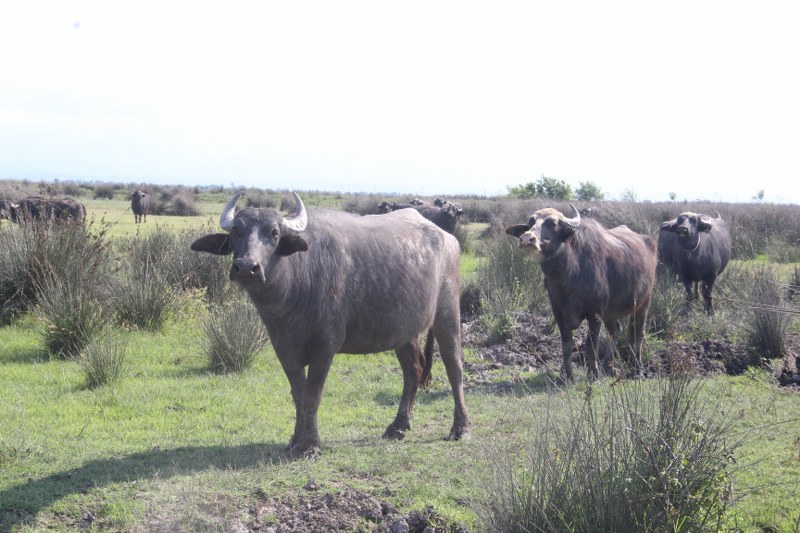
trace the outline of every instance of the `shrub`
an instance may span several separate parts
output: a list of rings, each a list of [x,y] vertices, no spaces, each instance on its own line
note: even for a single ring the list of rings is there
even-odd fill
[[[484,256],[479,263],[476,273],[476,282],[481,291],[481,320],[488,332],[491,340],[499,342],[510,338],[514,324],[513,312],[526,308],[536,310],[547,305],[541,268],[518,251],[516,241],[502,237],[491,241],[487,245]]]
[[[672,340],[681,331],[685,330],[686,301],[683,286],[676,281],[675,276],[666,272],[658,274],[653,290],[653,295],[649,315],[649,332],[664,340]]]
[[[93,388],[118,382],[127,371],[128,367],[126,343],[113,336],[109,330],[103,334],[98,335],[94,340],[87,345],[78,358],[85,380],[86,388]]]
[[[487,449],[493,479],[486,484],[486,496],[478,512],[487,531],[510,532],[613,531],[618,532],[717,531],[723,515],[732,498],[730,465],[738,442],[731,442],[728,436],[732,421],[717,404],[706,404],[701,398],[702,383],[681,372],[666,378],[622,383],[612,382],[607,386],[589,385],[582,399],[566,396],[561,403],[550,397],[544,413],[529,424],[532,429],[522,449],[510,454]]]
[[[181,295],[175,287],[171,286],[166,277],[158,270],[151,268],[145,268],[143,273],[134,276],[129,273],[121,273],[111,285],[111,300],[118,321],[124,326],[155,332],[161,331],[168,321],[180,310],[182,303]]]
[[[114,195],[117,188],[114,184],[103,183],[97,184],[94,188],[94,199],[99,199],[99,198],[111,200],[114,198]]]
[[[63,358],[76,358],[80,353],[105,326],[107,322],[107,311],[101,302],[92,282],[82,277],[80,272],[68,271],[58,275],[45,275],[36,285],[39,312],[45,324],[44,343],[50,353]]]
[[[218,307],[213,310],[204,324],[205,335],[201,344],[204,353],[210,370],[217,373],[227,373],[243,371],[251,367],[258,353],[270,342],[265,328],[258,314],[249,302],[245,302],[242,297],[237,300]]]
[[[785,335],[791,320],[788,307],[783,298],[783,287],[775,282],[775,271],[767,266],[754,271],[753,280],[751,284],[752,295],[749,300],[752,317],[748,323],[747,330],[748,339],[751,346],[760,356],[773,358],[782,357],[785,352]]]

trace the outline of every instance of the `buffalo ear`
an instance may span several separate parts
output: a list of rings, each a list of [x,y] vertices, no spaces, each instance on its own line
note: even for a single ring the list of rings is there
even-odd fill
[[[708,222],[708,218],[706,217],[700,217],[698,220],[697,230],[701,231],[708,232],[712,229],[713,225]]]
[[[526,232],[530,229],[530,226],[523,224],[519,224],[506,228],[505,232],[510,235],[514,236],[515,238],[519,238]]]
[[[288,234],[281,235],[279,243],[276,252],[279,256],[288,256],[294,253],[308,250],[308,243],[303,238],[298,235],[290,233]]]
[[[194,241],[191,245],[191,250],[195,251],[211,253],[217,255],[227,255],[232,253],[232,248],[229,234],[223,233],[205,235]]]

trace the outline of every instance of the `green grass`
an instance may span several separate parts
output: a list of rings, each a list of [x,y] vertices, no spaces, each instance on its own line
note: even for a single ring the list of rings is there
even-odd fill
[[[127,332],[129,370],[118,385],[86,390],[78,363],[45,358],[39,346],[39,326],[31,319],[0,329],[0,500],[0,530],[76,529],[88,512],[94,517],[93,527],[138,531],[157,529],[226,529],[261,499],[301,492],[310,480],[332,493],[346,486],[364,491],[407,511],[433,506],[446,520],[477,528],[475,513],[467,502],[480,496],[481,473],[492,456],[494,438],[513,443],[536,423],[528,416],[544,404],[543,376],[508,369],[496,371],[491,383],[467,386],[467,401],[473,420],[473,439],[462,442],[443,442],[452,421],[452,402],[443,367],[437,359],[432,388],[419,394],[411,430],[403,442],[385,442],[379,436],[394,416],[403,381],[394,355],[337,356],[327,380],[320,416],[323,456],[316,461],[290,461],[284,450],[292,431],[294,412],[286,380],[273,353],[268,348],[258,356],[253,369],[237,375],[212,375],[206,371],[197,340],[198,321],[177,322],[161,333]],[[737,464],[753,465],[743,470],[742,485],[764,487],[743,500],[736,509],[744,531],[755,531],[762,523],[789,532],[800,508],[800,421],[800,394],[776,389],[757,373],[732,379],[720,376],[710,382],[709,393],[731,401],[731,407],[741,411],[736,428],[748,430],[770,426],[744,447]]]

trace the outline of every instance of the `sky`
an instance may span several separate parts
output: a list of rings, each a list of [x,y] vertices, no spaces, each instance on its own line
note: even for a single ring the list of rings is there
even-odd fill
[[[108,181],[198,185],[238,185],[277,189],[382,193],[499,195],[512,186],[554,176],[577,188],[583,181],[598,185],[609,199],[670,200],[750,201],[763,190],[763,201],[800,204],[800,1],[629,1],[326,1],[194,2],[33,1],[0,4],[0,179]]]

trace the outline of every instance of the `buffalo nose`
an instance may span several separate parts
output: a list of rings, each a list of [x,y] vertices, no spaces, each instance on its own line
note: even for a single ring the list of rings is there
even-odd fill
[[[231,278],[233,279],[240,280],[263,279],[263,273],[260,264],[257,262],[249,259],[239,258],[234,261],[231,273]]]

